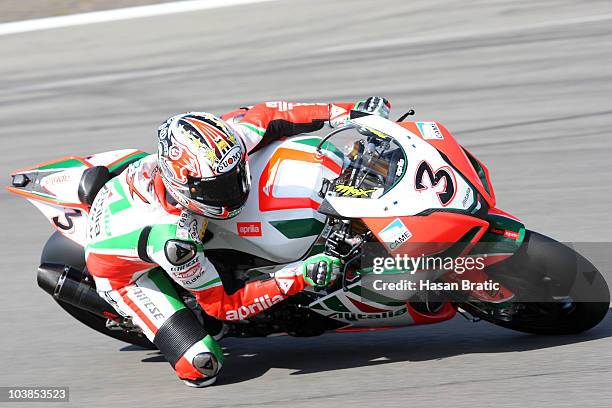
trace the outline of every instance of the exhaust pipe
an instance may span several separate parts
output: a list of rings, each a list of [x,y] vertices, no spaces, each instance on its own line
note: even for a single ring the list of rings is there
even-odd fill
[[[78,308],[108,319],[115,319],[119,317],[116,311],[103,298],[99,296],[94,286],[90,281],[86,279],[83,272],[69,266],[53,264],[43,264],[38,267],[37,282],[39,287],[49,294],[55,299],[69,304]]]

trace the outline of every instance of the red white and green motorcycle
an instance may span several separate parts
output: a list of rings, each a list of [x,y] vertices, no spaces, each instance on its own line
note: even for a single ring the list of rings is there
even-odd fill
[[[496,208],[495,197],[487,168],[466,149],[458,144],[446,128],[437,122],[390,121],[377,116],[355,114],[349,123],[322,138],[308,134],[271,143],[249,157],[253,186],[246,206],[239,216],[222,222],[211,220],[204,239],[206,254],[228,279],[261,279],[286,264],[323,251],[343,259],[342,273],[331,287],[318,291],[308,289],[248,319],[228,323],[228,336],[264,336],[279,333],[301,336],[318,335],[328,331],[354,331],[435,323],[453,318],[457,312],[511,329],[538,334],[561,334],[585,331],[597,325],[608,312],[610,295],[604,278],[590,262],[569,247],[528,229],[516,218]],[[84,248],[87,214],[94,196],[107,180],[98,178],[97,166],[105,166],[113,177],[146,154],[137,150],[119,150],[82,157],[67,157],[15,172],[9,190],[30,200],[48,219],[56,230],[43,249],[38,276],[39,285],[54,297],[58,304],[81,322],[105,334],[135,344],[153,347],[133,324],[120,316],[97,295],[92,279],[85,270]],[[458,281],[458,271],[448,270],[376,271],[370,262],[374,253],[389,255],[419,254],[430,258],[439,254],[486,259],[484,267],[461,274],[478,285],[455,291],[451,284]],[[401,291],[381,290],[382,280],[402,276],[441,283],[421,290],[418,285]],[[188,305],[210,324],[188,292],[177,287]],[[496,282],[495,290],[485,286],[485,282]]]

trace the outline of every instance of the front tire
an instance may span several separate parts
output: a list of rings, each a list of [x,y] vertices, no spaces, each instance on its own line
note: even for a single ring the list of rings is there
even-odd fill
[[[575,334],[591,329],[601,322],[608,312],[610,303],[610,294],[607,283],[601,274],[586,258],[567,246],[539,233],[527,231],[521,248],[512,256],[506,260],[487,268],[486,272],[490,277],[515,293],[516,297],[510,308],[511,312],[502,319],[496,317],[494,307],[488,308],[488,312],[483,313],[481,308],[476,308],[468,304],[466,308],[471,313],[500,326],[522,332],[545,335]]]

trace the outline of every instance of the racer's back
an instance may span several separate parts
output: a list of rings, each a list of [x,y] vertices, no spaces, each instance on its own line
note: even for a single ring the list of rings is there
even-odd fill
[[[201,242],[206,226],[206,219],[189,211],[182,211],[167,202],[164,188],[158,173],[156,155],[149,155],[127,167],[121,174],[107,182],[97,195],[91,207],[88,224],[86,253],[88,270],[96,279],[98,290],[107,290],[119,288],[135,280],[144,273],[158,266],[147,254],[165,250],[166,243],[173,239],[193,243],[201,250]]]

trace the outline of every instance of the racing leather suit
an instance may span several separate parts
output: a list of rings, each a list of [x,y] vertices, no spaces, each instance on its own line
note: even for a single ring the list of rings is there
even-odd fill
[[[204,217],[183,209],[169,198],[157,168],[157,155],[149,155],[131,165],[105,185],[96,196],[89,214],[86,253],[87,268],[95,280],[98,291],[117,311],[131,319],[160,350],[181,379],[194,380],[216,375],[223,361],[223,354],[216,342],[205,330],[175,290],[170,279],[193,293],[203,310],[209,315],[221,320],[243,319],[262,311],[304,288],[304,279],[295,273],[297,263],[286,267],[273,278],[248,283],[232,294],[226,293],[216,268],[204,255],[202,242],[207,223]],[[248,152],[252,151],[278,138],[321,129],[325,123],[342,123],[352,107],[353,103],[313,104],[296,104],[284,102],[271,102],[237,110],[222,116],[243,140]],[[206,375],[194,365],[194,357],[203,352],[214,354],[219,365]]]

